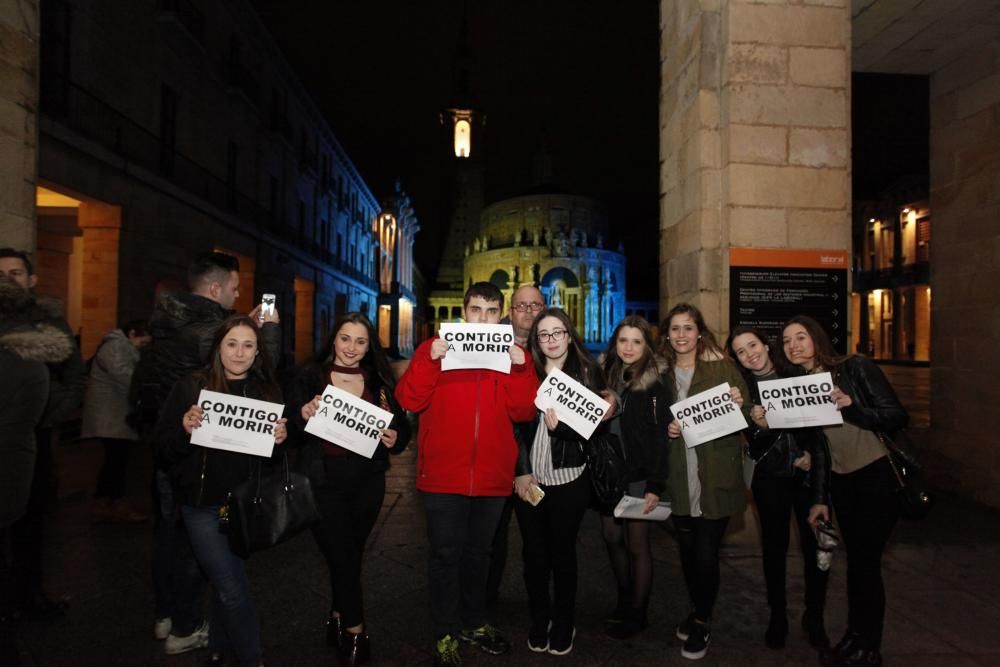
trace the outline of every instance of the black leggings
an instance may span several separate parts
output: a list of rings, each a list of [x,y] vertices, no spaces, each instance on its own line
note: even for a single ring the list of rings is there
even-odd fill
[[[312,532],[328,566],[331,588],[331,611],[338,612],[345,627],[354,627],[363,624],[363,610],[361,580],[362,558],[366,541],[377,520],[384,499],[385,483],[384,471],[376,469],[370,460],[352,454],[325,458],[327,483],[314,489],[314,493],[322,519],[313,527]]]
[[[707,623],[711,621],[713,610],[720,584],[720,567],[719,552],[729,518],[709,519],[702,517],[681,516],[674,514],[672,518],[679,547],[682,569],[690,600],[697,620]]]
[[[648,605],[653,580],[653,563],[649,537],[650,527],[653,521],[617,519],[612,516],[601,515],[603,537],[617,582],[620,607],[626,601],[631,608],[645,612]]]

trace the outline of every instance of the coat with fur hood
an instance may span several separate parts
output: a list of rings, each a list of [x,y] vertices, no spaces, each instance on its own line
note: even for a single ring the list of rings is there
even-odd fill
[[[743,470],[743,449],[738,432],[702,444],[692,449],[697,457],[699,478],[701,486],[700,504],[703,516],[709,519],[719,519],[743,512],[746,507],[746,487]],[[690,397],[724,383],[739,389],[744,399],[742,412],[748,423],[751,405],[750,394],[742,375],[732,362],[719,353],[706,352],[698,359],[688,393]],[[674,514],[688,517],[691,513],[686,458],[686,447],[682,438],[672,439],[668,494]],[[672,388],[676,386],[674,372],[671,368],[664,376]]]
[[[4,372],[4,382],[0,383],[0,528],[8,526],[23,514],[32,481],[36,452],[35,430],[49,420],[55,424],[78,405],[83,368],[78,350],[68,327],[57,314],[58,304],[46,300],[38,301],[26,291],[23,295],[9,293],[0,301],[0,366]]]
[[[673,402],[673,394],[670,386],[661,380],[658,360],[646,366],[641,377],[637,378],[623,386],[613,387],[620,395],[619,409],[614,419],[618,424],[611,427],[620,433],[623,444],[629,482],[645,481],[645,492],[663,496],[670,469],[669,442],[667,428],[672,419],[670,406]]]

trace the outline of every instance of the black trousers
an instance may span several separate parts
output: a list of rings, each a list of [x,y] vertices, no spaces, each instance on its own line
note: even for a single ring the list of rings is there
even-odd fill
[[[729,518],[711,519],[700,517],[673,515],[672,518],[678,542],[684,579],[696,618],[706,623],[710,622],[720,586],[720,569],[719,552]]]
[[[112,438],[101,438],[105,453],[102,466],[99,472],[96,485],[95,498],[106,498],[110,500],[116,500],[125,496],[127,468],[130,452],[138,443],[132,440]]]
[[[808,513],[811,506],[810,487],[805,483],[806,477],[804,471],[797,471],[793,477],[778,477],[755,474],[751,486],[760,522],[762,545],[762,556],[768,603],[773,612],[783,613],[786,609],[786,566],[790,535],[790,518],[793,511],[798,529],[803,562],[806,609],[821,615],[825,604],[828,573],[818,569],[816,565],[816,541],[814,532],[808,522]]]
[[[494,538],[487,581],[487,603],[489,604],[497,600],[504,573],[507,558],[509,530],[516,494],[511,494],[507,499],[502,510]]]
[[[56,496],[56,486],[52,448],[53,430],[48,428],[36,429],[36,440],[37,450],[29,495],[24,515],[10,526],[12,577],[16,598],[21,606],[30,606],[35,598],[44,595],[43,544],[46,515]]]
[[[580,524],[589,504],[591,489],[589,476],[586,471],[579,478],[567,484],[541,487],[546,494],[537,507],[518,498],[514,502],[514,510],[517,515],[523,543],[524,578],[528,594],[532,622],[542,624],[550,619],[555,627],[571,628],[574,623],[578,571],[576,545]],[[552,585],[552,594],[550,597],[550,580]]]
[[[859,633],[873,650],[879,650],[882,638],[885,606],[885,592],[881,571],[882,555],[898,517],[897,483],[888,459],[883,457],[856,471],[846,474],[832,473],[831,486],[834,508],[847,553],[848,630]]]
[[[376,522],[384,500],[385,486],[384,470],[375,467],[371,460],[352,454],[325,458],[326,483],[313,490],[322,519],[312,529],[315,540],[326,561],[330,575],[331,595],[331,610],[339,613],[346,628],[363,624],[363,600],[361,582],[361,573],[365,544]]]

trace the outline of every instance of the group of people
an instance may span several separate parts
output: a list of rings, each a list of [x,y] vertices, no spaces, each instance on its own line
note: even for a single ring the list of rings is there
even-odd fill
[[[285,413],[274,426],[274,461],[287,456],[310,478],[322,519],[311,530],[328,567],[331,603],[324,636],[344,665],[365,664],[371,655],[361,584],[364,547],[382,506],[390,456],[402,452],[411,439],[409,412],[418,416],[416,488],[426,514],[429,549],[428,584],[435,665],[460,666],[462,643],[499,656],[511,646],[489,619],[488,598],[502,571],[510,513],[515,514],[522,538],[523,576],[528,596],[527,649],[562,656],[571,652],[576,634],[577,536],[588,508],[597,510],[618,597],[607,618],[606,636],[621,641],[644,631],[653,583],[652,520],[615,518],[612,504],[597,499],[587,461],[598,445],[617,451],[624,461],[624,492],[640,500],[645,514],[669,502],[690,612],[674,629],[686,659],[706,656],[720,584],[720,550],[729,520],[746,509],[745,454],[755,461],[751,488],[760,519],[769,616],[764,638],[767,647],[781,649],[788,633],[785,566],[793,512],[800,532],[806,588],[802,627],[824,665],[878,665],[885,600],[880,559],[896,519],[896,483],[880,436],[906,426],[907,415],[879,368],[862,356],[837,356],[825,331],[810,317],[791,318],[775,342],[758,330],[738,326],[722,347],[695,306],[679,303],[665,316],[658,336],[646,319],[629,315],[617,325],[603,354],[594,359],[565,311],[545,305],[541,292],[529,284],[514,291],[508,316],[517,342],[509,347],[510,372],[481,369],[442,370],[449,343],[437,336],[421,343],[397,382],[371,322],[360,312],[342,314],[313,360],[279,383],[273,363],[282,350],[278,311],[237,314],[232,309],[240,291],[237,259],[215,251],[198,257],[188,272],[189,291],[162,295],[148,324],[133,322],[104,341],[92,365],[105,383],[121,385],[125,366],[134,366],[126,426],[119,432],[84,424],[104,440],[106,457],[99,484],[102,512],[130,521],[132,510],[121,502],[127,446],[136,426],[155,447],[156,526],[154,555],[155,633],[169,655],[209,647],[209,664],[262,665],[259,623],[244,565],[219,530],[219,514],[230,491],[249,477],[260,457],[192,445],[191,435],[204,419],[196,399],[203,389],[285,404]],[[770,429],[757,386],[760,381],[816,372],[833,374],[832,400],[844,416],[844,425],[809,429]],[[370,459],[305,431],[329,384],[393,413]],[[688,448],[670,405],[726,382],[750,427]],[[814,527],[836,516],[847,551],[849,617],[844,638],[831,648],[823,625],[827,574],[817,566]],[[611,406],[593,433],[586,438],[534,403],[540,380],[557,368],[605,399]],[[504,294],[491,283],[476,283],[464,294],[464,321],[496,325],[504,316]],[[54,361],[24,359],[25,386],[49,392]],[[0,309],[13,299],[6,283],[22,280],[12,260],[0,254]],[[210,619],[199,613],[207,581],[212,590]],[[0,356],[18,356],[0,337]]]

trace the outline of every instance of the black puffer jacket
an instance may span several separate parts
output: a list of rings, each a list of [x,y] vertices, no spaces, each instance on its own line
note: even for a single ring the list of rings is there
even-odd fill
[[[840,411],[845,421],[863,429],[891,435],[906,427],[910,418],[899,400],[892,386],[880,368],[869,358],[859,355],[854,355],[846,359],[832,370],[833,383],[852,399],[852,404]],[[830,465],[823,470],[813,469],[810,473],[810,483],[825,494],[829,484]],[[828,451],[828,443],[820,430],[819,435],[822,446]]]
[[[248,478],[258,462],[269,465],[271,460],[251,455],[193,445],[182,424],[183,415],[196,402],[204,384],[200,372],[183,377],[175,383],[163,407],[162,414],[153,433],[153,442],[158,460],[170,474],[178,502],[189,506],[202,507],[223,505],[230,491]],[[231,388],[250,398],[280,402],[280,398],[264,398],[254,379],[250,378],[244,382],[231,382]],[[284,445],[275,445],[273,458],[280,458]]]
[[[304,431],[305,423],[301,416],[301,408],[317,395],[321,395],[329,383],[328,378],[319,364],[310,364],[299,371],[286,391],[289,435],[291,445],[299,449],[297,467],[308,476],[313,484],[322,485],[326,482],[323,445],[324,440]],[[392,449],[387,448],[380,442],[372,456],[372,471],[381,472],[390,468],[389,454],[397,455],[403,452],[411,439],[411,428],[406,413],[396,400],[392,387],[385,387],[379,380],[378,375],[366,376],[366,383],[377,405],[392,412],[394,416],[388,427],[397,431],[397,440]],[[352,453],[344,455],[360,456]]]
[[[148,425],[156,422],[160,409],[177,379],[206,367],[213,338],[222,322],[234,312],[207,298],[189,293],[167,294],[160,299],[150,319],[149,326],[154,341],[143,352],[133,379],[133,396],[137,388],[142,404],[142,422]],[[281,329],[276,323],[263,324],[260,335],[260,346],[267,351],[273,364],[277,364],[281,350]]]
[[[813,428],[793,429],[764,429],[757,426],[752,420],[748,420],[749,424],[746,433],[748,443],[749,455],[756,463],[754,471],[754,477],[785,478],[794,476],[797,470],[793,463],[805,453],[809,452],[811,460],[811,471],[825,479],[829,462],[828,448],[818,429]],[[751,375],[744,374],[749,391],[752,404],[761,405],[760,392],[757,379]],[[826,503],[822,488],[813,488],[811,495],[813,504]],[[806,478],[811,479],[812,474]]]
[[[619,411],[615,418],[619,420],[628,471],[628,482],[646,481],[645,493],[652,493],[663,497],[669,475],[669,453],[670,441],[667,429],[673,418],[669,406],[674,402],[671,387],[660,375],[655,365],[651,364],[642,377],[629,387],[620,391],[621,402]]]

